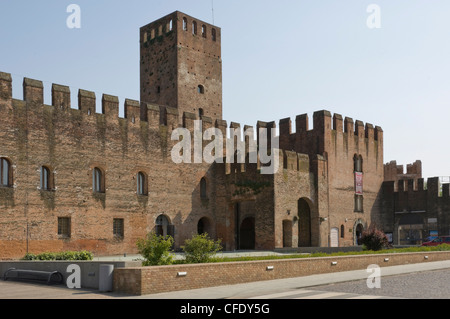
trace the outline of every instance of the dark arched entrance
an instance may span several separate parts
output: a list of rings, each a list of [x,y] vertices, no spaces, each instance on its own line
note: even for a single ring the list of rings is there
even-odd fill
[[[311,211],[310,207],[308,203],[305,199],[300,199],[298,202],[298,247],[312,247],[311,234]]]
[[[248,217],[243,220],[240,227],[239,245],[239,249],[248,250],[254,250],[255,248],[255,219],[252,217]]]
[[[210,220],[206,217],[202,217],[198,222],[197,227],[197,233],[200,235],[206,233],[209,235],[211,235],[212,229]]]
[[[359,222],[356,224],[355,231],[355,244],[359,246],[362,245],[361,240],[362,234],[364,230],[363,224]]]

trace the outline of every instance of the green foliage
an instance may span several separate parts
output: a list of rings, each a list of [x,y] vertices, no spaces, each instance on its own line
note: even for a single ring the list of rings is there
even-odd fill
[[[389,242],[387,236],[380,230],[375,226],[371,225],[369,228],[363,231],[361,239],[361,243],[364,245],[367,250],[376,251],[378,251],[389,247]]]
[[[144,258],[143,266],[147,266],[170,265],[172,262],[173,256],[171,255],[172,247],[174,243],[174,239],[170,236],[159,236],[152,232],[147,235],[145,239],[140,239],[137,243],[138,251]]]
[[[185,241],[185,245],[186,246],[182,247],[186,255],[186,263],[204,263],[211,262],[213,257],[218,251],[222,250],[221,240],[215,241],[209,238],[208,234],[205,233],[200,235],[194,235],[192,238]]]
[[[46,252],[38,254],[27,253],[22,259],[22,260],[45,261],[53,261],[57,260],[68,261],[77,261],[86,260],[88,261],[93,259],[93,254],[88,251],[66,251],[62,252]]]

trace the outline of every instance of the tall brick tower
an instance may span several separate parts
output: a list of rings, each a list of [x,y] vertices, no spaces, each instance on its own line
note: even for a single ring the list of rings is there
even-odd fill
[[[193,113],[199,116],[206,116],[216,119],[222,119],[222,73],[221,50],[221,29],[189,16],[181,12],[177,11],[140,28],[140,61],[141,101],[144,102],[177,108],[182,119],[183,112]]]

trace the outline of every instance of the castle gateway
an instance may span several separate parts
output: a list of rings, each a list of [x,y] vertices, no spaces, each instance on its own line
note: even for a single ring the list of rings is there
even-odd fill
[[[381,200],[379,195],[383,180],[383,130],[379,127],[326,111],[317,111],[311,120],[305,114],[295,117],[295,132],[290,118],[274,122],[258,121],[254,131],[257,140],[259,128],[278,129],[278,170],[272,174],[260,174],[265,163],[250,161],[250,152],[236,153],[236,157],[244,155],[245,161],[174,163],[170,155],[177,142],[171,139],[174,129],[185,128],[194,135],[194,123],[201,120],[201,132],[215,127],[221,131],[225,140],[229,128],[246,130],[251,127],[222,120],[222,86],[221,29],[177,11],[141,28],[140,33],[141,101],[125,100],[125,118],[120,118],[118,98],[110,95],[97,96],[92,91],[78,90],[78,101],[72,101],[69,87],[62,85],[52,84],[52,105],[44,105],[43,82],[27,78],[23,80],[24,100],[12,99],[12,75],[0,72],[0,172],[0,258],[22,257],[26,252],[73,250],[87,249],[99,256],[137,252],[136,241],[152,231],[162,235],[173,235],[177,249],[193,234],[207,232],[211,237],[222,240],[225,250],[247,249],[268,250],[285,247],[320,247],[357,245],[362,231],[374,222],[380,223]],[[97,98],[102,98],[102,113],[96,113],[95,107]]]

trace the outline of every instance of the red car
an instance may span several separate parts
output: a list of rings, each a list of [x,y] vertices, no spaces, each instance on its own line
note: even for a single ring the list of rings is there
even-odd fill
[[[450,246],[450,236],[441,236],[431,241],[425,242],[421,245],[424,246],[437,246],[443,244],[449,244]]]

